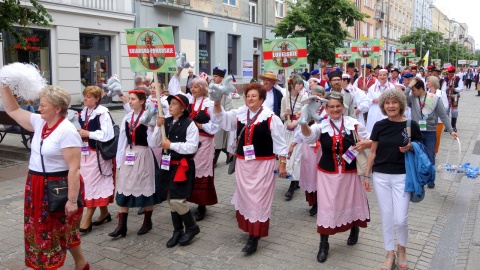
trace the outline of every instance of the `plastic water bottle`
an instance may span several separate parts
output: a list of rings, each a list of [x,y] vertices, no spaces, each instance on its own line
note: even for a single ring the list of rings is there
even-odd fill
[[[291,179],[292,175],[291,177],[291,174],[287,173],[286,177],[284,178],[287,179]],[[274,170],[274,172],[273,170],[274,174],[278,176],[279,172],[278,170]]]

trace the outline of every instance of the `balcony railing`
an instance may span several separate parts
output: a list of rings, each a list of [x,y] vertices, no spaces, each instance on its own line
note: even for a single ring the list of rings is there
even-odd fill
[[[132,14],[133,12],[133,4],[134,0],[43,0],[43,2],[49,2],[62,4],[66,5],[83,7],[88,8],[107,11]]]
[[[190,8],[191,6],[191,0],[153,0],[155,6],[167,7],[175,9],[181,9]]]

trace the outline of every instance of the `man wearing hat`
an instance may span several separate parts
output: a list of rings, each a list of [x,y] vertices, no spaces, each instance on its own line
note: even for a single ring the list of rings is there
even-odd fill
[[[363,75],[361,77],[360,75],[354,83],[354,86],[361,89],[366,92],[367,92],[370,87],[375,84],[376,80],[376,79],[371,73],[372,65],[370,64],[366,64],[365,74],[361,74]],[[365,65],[362,65],[362,71],[364,66]]]
[[[263,84],[264,88],[267,92],[267,96],[264,102],[263,101],[263,105],[273,111],[276,115],[280,117],[281,103],[283,96],[282,92],[278,89],[274,87],[277,81],[279,81],[274,73],[270,72],[266,72],[265,74],[261,75],[259,75],[259,78],[263,80]]]
[[[354,99],[352,95],[352,94],[345,90],[342,86],[342,72],[340,71],[334,70],[336,71],[331,71],[329,74],[329,80],[331,84],[331,91],[341,93],[343,96],[344,105],[345,109],[344,111],[344,115],[349,116],[354,118],[356,117],[355,112],[355,108]]]
[[[412,77],[413,79],[414,75],[411,73],[405,73],[402,78],[402,84],[406,87],[408,86],[411,80]]]
[[[378,78],[379,72],[382,68],[380,65],[377,65],[374,69],[374,76]]]
[[[326,89],[330,87],[328,84],[328,80],[321,78],[319,69],[314,69],[311,73],[311,77],[309,78],[317,78],[319,81],[319,85]],[[323,73],[326,74],[326,69],[324,69]]]
[[[377,80],[374,85],[371,86],[368,90],[367,97],[365,98],[363,108],[368,108],[368,113],[366,127],[368,132],[371,133],[374,125],[377,121],[387,118],[383,114],[379,106],[379,97],[385,90],[390,89],[394,89],[395,85],[389,82],[388,81],[388,71],[385,69],[381,69]]]
[[[366,97],[366,93],[362,90],[353,86],[350,82],[350,75],[348,74],[343,74],[342,76],[342,80],[341,85],[343,89],[344,90],[352,95],[354,102],[354,112],[355,116],[354,116],[358,121],[364,125],[365,125],[365,122],[363,113],[361,108],[362,104],[362,102],[365,98]]]
[[[411,68],[411,73],[415,76],[417,76],[417,69],[418,69],[416,65],[412,65]]]
[[[227,148],[229,144],[229,140],[230,141],[234,139],[229,137],[230,132],[225,131],[221,130],[214,135],[215,149],[214,166],[215,168],[220,154],[223,152],[228,155]],[[216,84],[221,84],[226,74],[226,69],[221,69],[218,67],[213,68],[213,82]],[[224,108],[226,112],[233,109],[233,104],[230,95],[224,95],[221,100],[221,104]],[[228,163],[228,156],[227,161]]]
[[[400,78],[399,76],[400,72],[398,68],[394,68],[392,69],[391,70],[391,76],[392,77],[388,78],[389,82],[390,82],[395,85],[400,83]]]
[[[447,68],[447,76],[444,80],[442,87],[442,91],[446,92],[449,103],[449,107],[447,111],[447,115],[451,114],[451,124],[455,132],[457,132],[456,125],[457,120],[458,116],[458,102],[460,97],[459,93],[463,91],[464,87],[463,82],[459,77],[455,75],[455,68],[453,65]]]
[[[349,75],[350,79],[350,84],[353,85],[355,81],[358,77],[358,74],[355,73],[355,64],[353,62],[349,62],[351,63],[348,63],[346,69],[346,73]]]
[[[195,163],[193,159],[194,154],[197,152],[199,140],[199,131],[193,120],[190,119],[188,110],[189,104],[189,99],[182,94],[168,96],[167,100],[170,104],[169,109],[171,116],[167,118],[163,117],[157,118],[157,126],[154,131],[153,134],[157,141],[161,141],[161,145],[165,153],[162,159],[168,160],[168,165],[162,161],[162,167],[157,178],[160,183],[158,187],[160,193],[163,199],[167,200],[170,206],[172,222],[174,229],[172,237],[168,240],[166,244],[168,248],[172,248],[178,244],[183,245],[189,244],[194,237],[201,231],[195,220],[190,210],[186,199],[191,196],[195,180]],[[160,129],[161,125],[165,126],[165,133],[167,137],[162,141]]]

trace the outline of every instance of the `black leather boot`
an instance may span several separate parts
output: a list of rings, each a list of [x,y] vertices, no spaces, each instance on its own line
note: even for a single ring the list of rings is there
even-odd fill
[[[125,237],[127,232],[127,227],[128,213],[123,213],[119,212],[118,215],[118,224],[116,228],[113,232],[109,233],[108,236],[116,238],[117,237],[121,235],[121,236]]]
[[[196,221],[200,221],[204,219],[206,211],[206,206],[204,205],[198,205],[197,210],[195,214],[195,219]]]
[[[318,262],[322,263],[326,261],[327,259],[329,247],[328,238],[330,237],[327,235],[322,234],[320,235],[321,239],[319,247],[319,251],[317,255],[317,258]]]
[[[289,201],[292,198],[294,193],[295,189],[297,189],[299,181],[291,181],[291,183],[288,190],[285,194],[285,196]]]
[[[184,232],[184,228],[182,220],[180,216],[177,212],[171,212],[172,223],[174,228],[174,231],[172,236],[167,242],[166,246],[167,248],[171,248],[177,245],[181,236]]]
[[[242,250],[242,252],[244,252],[248,254],[250,254],[254,253],[257,249],[258,245],[258,241],[259,237],[256,237],[252,235],[250,235],[245,246]]]
[[[141,235],[145,234],[152,229],[153,225],[152,221],[151,220],[152,215],[153,211],[144,211],[144,220],[142,226],[138,232],[137,231],[137,235]]]
[[[219,156],[221,154],[222,150],[220,149],[215,149],[214,162],[213,161],[214,167],[216,167]]]
[[[196,223],[191,211],[189,211],[185,214],[180,216],[185,226],[185,234],[181,235],[178,241],[179,245],[188,245],[195,236],[196,235],[201,231]]]
[[[360,231],[359,226],[353,226],[351,229],[350,234],[347,240],[347,245],[352,246],[356,244],[358,242],[359,232]]]
[[[451,124],[454,131],[455,132],[457,132],[456,124],[457,120],[457,118],[453,117],[451,119]]]
[[[315,203],[311,208],[309,211],[309,215],[311,216],[315,216],[317,213],[317,203]]]

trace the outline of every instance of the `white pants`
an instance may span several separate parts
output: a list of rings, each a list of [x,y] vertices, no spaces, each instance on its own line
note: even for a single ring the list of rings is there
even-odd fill
[[[408,211],[410,199],[410,193],[405,193],[405,184],[406,174],[387,174],[375,172],[372,174],[373,178],[374,187],[379,207],[382,224],[382,231],[385,251],[394,251],[394,234],[396,230],[398,243],[402,246],[406,246],[408,238]]]

